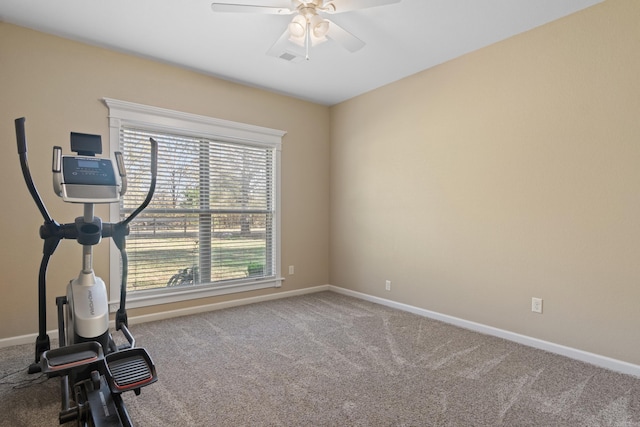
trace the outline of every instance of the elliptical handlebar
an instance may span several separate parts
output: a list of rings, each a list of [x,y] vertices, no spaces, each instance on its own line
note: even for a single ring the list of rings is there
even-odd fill
[[[152,138],[150,138],[151,148],[151,162],[150,166],[151,174],[151,180],[147,196],[140,206],[126,218],[118,223],[113,225],[113,231],[112,238],[116,246],[120,251],[122,265],[121,266],[121,279],[119,307],[115,315],[115,324],[116,330],[120,330],[127,331],[128,319],[126,309],[126,295],[127,291],[126,286],[128,275],[128,258],[126,252],[126,242],[125,237],[129,232],[129,223],[148,206],[152,199],[154,194],[157,180],[157,168],[158,146],[157,142]],[[124,169],[124,164],[118,166],[121,175],[126,176]],[[121,162],[121,156],[118,161]],[[134,342],[130,342],[132,346]]]
[[[27,154],[27,149],[25,131],[24,123],[27,119],[23,117],[15,120],[15,125],[17,141],[18,151],[18,155]]]
[[[52,223],[53,219],[46,208],[36,188],[29,170],[27,155],[27,145],[25,127],[24,123],[27,120],[23,117],[15,120],[15,126],[17,142],[17,146],[22,173],[26,184],[31,195],[46,223]]]
[[[155,190],[157,179],[157,168],[158,146],[157,142],[153,138],[149,138],[151,145],[151,163],[150,167],[151,171],[151,181],[149,189],[146,197],[142,204],[124,220],[119,223],[123,225],[128,225],[136,216],[146,208],[151,201],[153,197]]]

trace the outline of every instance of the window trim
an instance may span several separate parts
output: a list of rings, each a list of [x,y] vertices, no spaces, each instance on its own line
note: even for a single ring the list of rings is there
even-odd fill
[[[285,131],[236,122],[108,98],[102,98],[109,111],[109,136],[111,157],[120,147],[120,130],[122,126],[134,127],[149,130],[181,133],[213,139],[251,144],[275,149],[274,169],[275,189],[275,211],[273,236],[275,241],[275,277],[262,280],[239,279],[219,286],[204,285],[181,288],[159,288],[148,290],[128,291],[127,300],[127,308],[136,308],[261,289],[281,287],[283,280],[281,272],[281,146]],[[115,312],[119,306],[120,284],[120,255],[115,245],[110,245],[109,280],[109,300],[110,311]],[[110,222],[119,222],[119,204],[113,202],[110,206]]]

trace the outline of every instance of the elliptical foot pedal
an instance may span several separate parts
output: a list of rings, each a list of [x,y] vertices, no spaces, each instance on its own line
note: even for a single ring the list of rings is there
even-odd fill
[[[51,377],[55,376],[66,375],[71,369],[101,361],[104,357],[102,346],[96,342],[86,342],[62,347],[46,351],[42,354],[40,362],[43,372]]]
[[[132,390],[138,390],[143,387],[153,383],[157,381],[157,377],[155,367],[147,351],[143,348],[132,348],[112,353],[106,356],[107,370],[107,376],[111,390],[113,393],[121,393]]]

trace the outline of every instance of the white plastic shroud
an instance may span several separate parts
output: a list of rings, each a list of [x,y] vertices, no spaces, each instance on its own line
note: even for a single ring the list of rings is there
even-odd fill
[[[95,275],[93,271],[88,272],[81,271],[78,277],[69,282],[67,289],[67,296],[69,305],[68,332],[67,338],[72,345],[74,340],[73,332],[83,338],[91,339],[100,336],[108,331],[109,325],[108,300],[106,286],[103,280]]]

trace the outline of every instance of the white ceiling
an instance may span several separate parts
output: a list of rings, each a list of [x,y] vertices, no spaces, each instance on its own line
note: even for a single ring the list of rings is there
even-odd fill
[[[332,105],[478,49],[596,4],[604,0],[403,0],[397,4],[327,15],[334,22],[366,42],[366,47],[352,54],[332,40],[311,49],[310,60],[295,63],[265,54],[286,29],[292,16],[225,13],[213,13],[208,0],[0,0],[0,20],[68,38],[177,65],[225,79],[326,105]],[[216,0],[225,2],[277,6],[291,4],[285,0]]]

